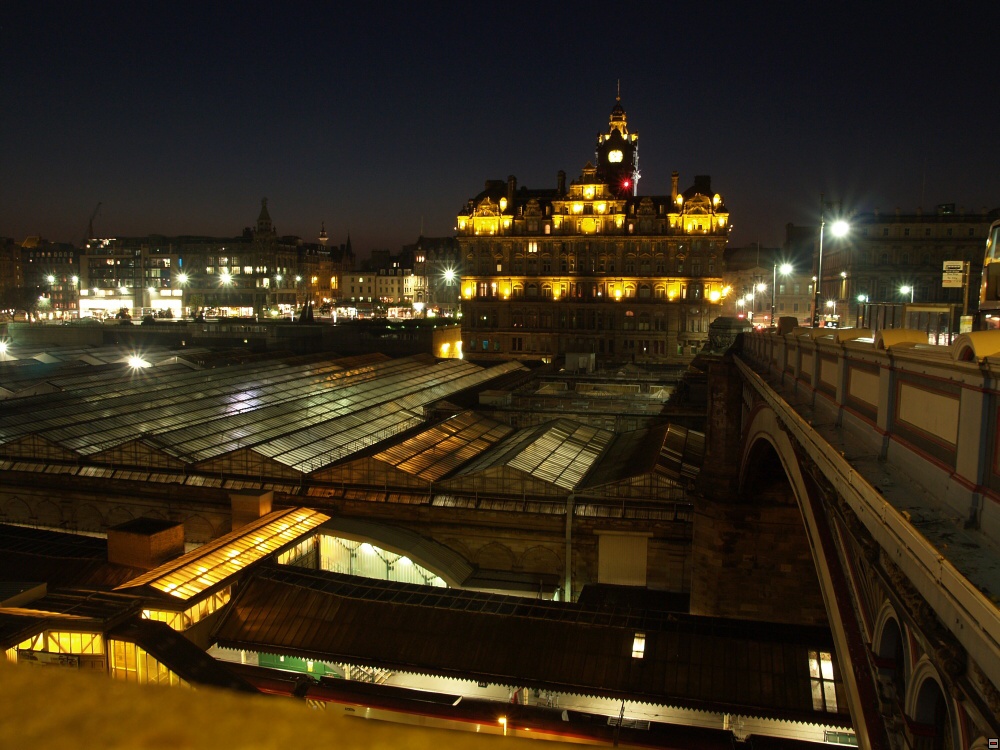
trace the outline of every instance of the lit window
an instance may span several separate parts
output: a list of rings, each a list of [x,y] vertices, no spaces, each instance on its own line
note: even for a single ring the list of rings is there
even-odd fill
[[[832,657],[830,652],[808,651],[808,657],[814,710],[832,712],[837,712],[836,686],[834,680]]]
[[[644,657],[645,643],[645,633],[635,633],[632,648],[632,657],[635,658],[640,659]]]

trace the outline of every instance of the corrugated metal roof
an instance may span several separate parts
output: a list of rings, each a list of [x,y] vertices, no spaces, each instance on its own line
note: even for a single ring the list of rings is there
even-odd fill
[[[813,710],[808,651],[833,651],[829,630],[716,619],[673,613],[642,611],[604,611],[580,605],[394,583],[281,566],[267,566],[254,572],[214,632],[219,645],[406,671],[588,695],[777,718],[847,725],[850,717]],[[643,659],[631,656],[636,633],[646,636]]]

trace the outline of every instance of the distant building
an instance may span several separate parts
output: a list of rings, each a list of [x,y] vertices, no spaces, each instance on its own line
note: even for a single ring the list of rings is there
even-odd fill
[[[986,236],[990,223],[1000,217],[1000,208],[972,213],[951,204],[942,204],[932,212],[903,213],[898,209],[892,213],[872,212],[849,216],[850,231],[844,238],[836,238],[828,231],[824,234],[822,276],[820,295],[821,313],[834,308],[845,325],[853,325],[858,317],[859,305],[865,303],[908,303],[912,300],[916,304],[951,304],[960,312],[963,306],[963,289],[942,287],[943,264],[947,261],[968,261],[970,265],[968,308],[971,315],[976,310]],[[795,227],[789,224],[788,231],[812,249],[814,274],[818,235],[818,227]]]
[[[578,178],[567,186],[564,172],[559,173],[555,189],[518,188],[516,177],[487,181],[484,189],[466,203],[457,218],[457,239],[460,251],[464,348],[467,357],[550,359],[570,353],[591,353],[605,361],[660,361],[692,356],[707,340],[709,323],[721,313],[724,294],[723,257],[729,230],[729,213],[720,195],[712,190],[710,176],[696,176],[693,185],[681,193],[675,171],[670,196],[636,196],[634,183],[638,173],[638,135],[628,130],[625,111],[616,100],[606,131],[598,136],[594,165],[587,162]]]
[[[78,316],[78,286],[80,270],[79,251],[69,243],[54,243],[36,236],[25,238],[20,249],[20,256],[22,272],[22,287],[37,296],[36,314],[43,319],[70,319]]]
[[[802,326],[811,323],[813,285],[811,265],[782,248],[767,248],[755,243],[744,247],[725,249],[725,282],[731,289],[725,308],[725,314],[746,319],[755,325],[772,326],[780,317],[795,317]],[[775,310],[772,320],[772,305]]]
[[[24,287],[24,278],[21,248],[12,238],[0,238],[0,310],[7,310],[26,309],[25,304],[27,298]]]
[[[152,315],[158,317],[186,317],[199,314],[250,317],[265,314],[290,314],[308,302],[318,305],[332,298],[341,267],[354,265],[350,245],[327,249],[324,242],[306,242],[295,236],[279,236],[275,230],[264,198],[255,228],[246,228],[241,236],[224,238],[189,236],[167,237],[161,236],[91,239],[82,258],[80,300],[82,316],[111,317],[124,309],[130,316]]]

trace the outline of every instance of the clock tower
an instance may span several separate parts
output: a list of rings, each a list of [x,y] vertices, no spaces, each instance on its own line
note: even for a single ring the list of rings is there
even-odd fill
[[[628,133],[626,114],[618,95],[610,116],[608,133],[599,133],[596,150],[596,161],[598,176],[611,186],[613,192],[622,196],[633,196],[637,194],[637,183],[640,177],[638,166],[638,133]]]

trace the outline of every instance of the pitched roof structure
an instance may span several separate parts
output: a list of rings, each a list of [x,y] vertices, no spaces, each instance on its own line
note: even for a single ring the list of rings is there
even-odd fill
[[[738,713],[745,715],[850,726],[849,716],[813,710],[809,651],[833,651],[832,637],[827,629],[722,620],[675,613],[643,611],[604,611],[579,605],[371,580],[283,566],[260,567],[242,589],[214,633],[219,646],[386,668],[400,671],[673,706]],[[840,690],[839,674],[833,679]]]

